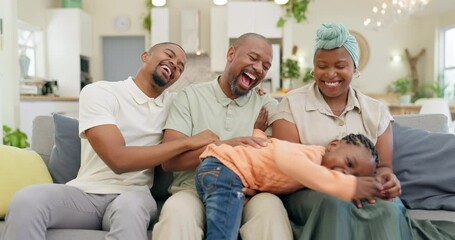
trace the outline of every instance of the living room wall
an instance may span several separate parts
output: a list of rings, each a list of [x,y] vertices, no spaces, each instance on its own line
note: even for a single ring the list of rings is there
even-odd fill
[[[408,66],[403,53],[404,49],[408,48],[412,54],[416,54],[420,49],[425,48],[427,52],[419,62],[418,69],[420,76],[427,81],[433,80],[436,74],[435,65],[436,44],[435,39],[440,28],[455,25],[455,8],[448,8],[447,12],[428,15],[421,15],[405,18],[394,24],[386,26],[382,29],[375,31],[365,29],[362,24],[371,8],[372,1],[357,0],[329,1],[315,0],[310,3],[307,22],[298,24],[290,22],[283,39],[285,49],[283,51],[285,56],[289,54],[293,45],[297,45],[304,56],[306,64],[310,67],[312,59],[315,30],[320,23],[329,22],[341,22],[366,37],[370,50],[370,58],[360,78],[354,81],[354,85],[358,87],[365,92],[384,92],[388,84],[395,79],[408,74]],[[102,76],[102,63],[101,40],[102,36],[130,36],[145,35],[149,39],[149,32],[142,28],[142,18],[147,11],[143,0],[98,0],[94,1],[85,0],[82,7],[92,16],[93,24],[93,52],[91,62],[92,76],[94,80],[100,80]],[[1,90],[0,101],[1,121],[11,124],[18,123],[18,110],[19,100],[17,88],[19,83],[4,80],[18,78],[19,72],[12,55],[14,50],[4,47],[4,52],[0,52],[2,69],[0,77]],[[180,39],[180,10],[184,8],[199,8],[201,16],[201,47],[210,54],[210,26],[208,22],[210,9],[213,5],[212,0],[187,0],[183,1],[169,1],[167,6],[170,10],[170,40],[179,43]],[[14,9],[4,8],[3,4],[17,5],[17,17],[37,26],[45,28],[45,8],[60,7],[60,0],[6,0],[2,2],[1,13],[15,17]],[[116,32],[113,26],[113,19],[118,15],[128,15],[131,21],[131,28],[125,32]],[[398,63],[391,63],[390,56],[397,53],[401,54],[403,60]],[[4,38],[4,44],[14,40]],[[6,51],[8,56],[4,58]]]
[[[418,70],[420,77],[426,81],[431,81],[435,79],[436,72],[435,51],[436,46],[435,39],[441,26],[455,24],[454,14],[455,8],[447,9],[449,12],[426,15],[417,15],[403,18],[393,24],[389,24],[378,30],[366,29],[363,25],[363,21],[371,10],[373,1],[352,0],[336,1],[322,1],[314,0],[309,4],[308,18],[306,22],[297,24],[292,21],[285,27],[283,56],[290,55],[292,46],[297,45],[300,51],[305,57],[306,65],[311,66],[314,42],[314,36],[316,29],[321,23],[332,22],[340,22],[346,24],[350,29],[358,32],[366,38],[370,49],[368,63],[362,72],[362,76],[353,82],[354,86],[367,93],[385,92],[388,84],[394,80],[409,74],[409,67],[404,54],[404,49],[407,48],[413,54],[417,54],[422,48],[426,48],[426,55],[418,61]],[[144,13],[144,3],[140,0],[130,1],[128,5],[121,4],[119,0],[84,1],[84,7],[92,16],[94,23],[94,53],[92,59],[93,79],[98,80],[102,78],[100,37],[106,35],[117,35],[124,34],[128,35],[149,34],[140,27],[140,20]],[[168,1],[169,15],[170,40],[179,43],[180,39],[180,10],[187,8],[198,8],[200,12],[200,38],[201,48],[210,54],[210,32],[209,15],[210,9],[213,5],[212,0],[188,0],[184,1]],[[126,33],[116,33],[111,24],[113,17],[120,14],[126,14],[131,17],[133,27]],[[390,62],[391,56],[401,54],[402,62]]]

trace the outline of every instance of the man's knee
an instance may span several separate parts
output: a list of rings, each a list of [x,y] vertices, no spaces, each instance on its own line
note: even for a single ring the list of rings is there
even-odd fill
[[[157,207],[156,202],[152,196],[141,192],[129,192],[118,195],[118,197],[113,200],[110,207],[113,208],[113,212],[121,213],[123,215],[135,215],[142,212],[152,217],[157,214]]]
[[[173,216],[179,219],[184,220],[183,218],[200,218],[204,213],[204,207],[202,202],[196,193],[192,191],[182,191],[174,194],[166,200],[161,212],[161,216]]]

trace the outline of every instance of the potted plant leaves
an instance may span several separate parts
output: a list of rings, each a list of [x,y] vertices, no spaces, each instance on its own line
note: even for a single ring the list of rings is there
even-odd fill
[[[280,68],[280,74],[282,81],[282,88],[285,89],[292,89],[292,82],[300,78],[300,67],[298,61],[293,59],[287,58],[289,59],[284,60],[281,65]]]
[[[411,102],[411,94],[412,96],[411,89],[411,82],[409,77],[402,77],[392,82],[390,86],[390,91],[399,95],[399,103],[402,104],[410,104]]]

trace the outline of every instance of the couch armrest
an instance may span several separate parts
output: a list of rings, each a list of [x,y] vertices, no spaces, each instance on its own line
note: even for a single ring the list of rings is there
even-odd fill
[[[51,151],[54,145],[54,122],[52,116],[37,116],[33,121],[32,126],[32,130],[31,149],[38,153],[42,158],[47,165],[49,161]]]

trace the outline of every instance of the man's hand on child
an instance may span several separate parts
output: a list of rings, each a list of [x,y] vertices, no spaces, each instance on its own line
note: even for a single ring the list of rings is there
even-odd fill
[[[217,141],[219,141],[219,137],[214,133],[210,130],[205,130],[201,132],[192,136],[193,137],[188,138],[188,143],[190,147],[191,150],[194,150],[205,146],[211,143],[213,143]]]
[[[248,137],[239,137],[226,140],[216,143],[219,144],[227,144],[233,146],[251,146],[257,148],[265,147],[271,140],[269,139],[257,137],[253,137],[252,136]]]

